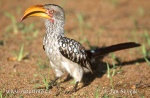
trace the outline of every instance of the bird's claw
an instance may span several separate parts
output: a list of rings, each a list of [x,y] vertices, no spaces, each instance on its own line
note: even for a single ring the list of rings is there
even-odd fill
[[[55,82],[53,81],[48,84],[49,85],[48,88],[51,89],[58,84],[57,83],[55,80]]]
[[[49,85],[48,88],[48,89],[52,89],[54,85],[55,86],[59,83],[55,82],[59,79],[57,78],[55,78],[55,79],[51,81],[48,85]]]

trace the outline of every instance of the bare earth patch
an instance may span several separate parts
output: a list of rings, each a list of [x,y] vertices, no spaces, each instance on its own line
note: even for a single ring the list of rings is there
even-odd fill
[[[54,96],[60,98],[75,98],[98,98],[125,97],[148,98],[150,95],[150,55],[149,51],[150,47],[150,23],[149,19],[150,15],[149,8],[150,10],[150,5],[149,1],[145,0],[131,0],[133,1],[125,0],[80,0],[61,0],[49,0],[41,1],[43,0],[31,1],[22,1],[14,0],[11,3],[5,0],[1,0],[0,3],[0,16],[1,20],[0,27],[0,97],[5,98],[47,98],[53,98]],[[115,52],[106,56],[101,61],[100,59],[96,62],[95,67],[97,64],[96,74],[92,75],[91,74],[85,75],[83,80],[85,84],[84,86],[81,82],[76,93],[70,94],[64,94],[64,92],[72,88],[74,84],[73,79],[68,79],[68,81],[63,82],[67,75],[58,81],[59,83],[51,89],[46,90],[47,83],[51,81],[54,77],[54,73],[51,68],[45,53],[42,47],[42,43],[45,32],[44,24],[42,19],[40,20],[36,18],[31,18],[23,22],[19,22],[26,8],[33,5],[38,4],[45,4],[47,3],[52,3],[60,5],[63,7],[66,13],[66,25],[65,23],[66,36],[81,42],[86,49],[90,49],[91,46],[99,46],[97,47],[107,46],[120,43],[133,41],[141,44],[142,46],[137,48]],[[110,70],[108,73],[108,69]]]

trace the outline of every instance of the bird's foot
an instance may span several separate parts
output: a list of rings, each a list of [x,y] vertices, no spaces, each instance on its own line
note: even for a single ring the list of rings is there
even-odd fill
[[[54,85],[55,87],[57,84],[57,82],[56,81],[60,78],[57,77],[49,83],[48,89],[52,89]]]

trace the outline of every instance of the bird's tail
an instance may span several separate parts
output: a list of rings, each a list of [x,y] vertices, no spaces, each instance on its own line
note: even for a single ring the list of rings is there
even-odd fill
[[[89,57],[94,58],[108,54],[112,52],[113,52],[126,49],[133,48],[141,46],[140,44],[133,42],[125,42],[127,43],[122,43],[110,46],[96,49],[91,51],[88,50],[87,52],[89,56]]]

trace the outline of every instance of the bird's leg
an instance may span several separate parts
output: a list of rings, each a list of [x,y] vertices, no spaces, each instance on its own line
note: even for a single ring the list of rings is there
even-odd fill
[[[49,83],[49,89],[50,89],[54,86],[56,85],[56,81],[60,78],[58,77],[57,77]]]
[[[70,94],[74,92],[76,92],[77,88],[79,82],[76,82],[76,83],[72,90],[64,92],[67,94]]]

